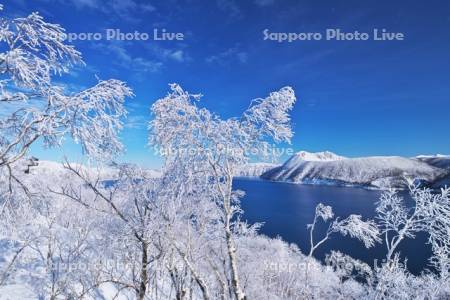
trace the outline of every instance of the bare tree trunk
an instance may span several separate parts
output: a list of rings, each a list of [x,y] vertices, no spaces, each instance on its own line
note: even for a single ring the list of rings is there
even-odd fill
[[[13,268],[15,262],[18,258],[22,252],[28,245],[28,243],[26,243],[26,244],[17,250],[12,259],[3,272],[0,277],[0,286],[4,285],[6,282],[6,281],[8,278],[10,270]]]
[[[188,268],[195,280],[198,285],[199,286],[202,293],[203,297],[204,300],[208,300],[210,299],[209,290],[206,281],[197,273],[185,254],[178,250]]]
[[[230,221],[228,217],[227,218],[225,231],[226,229],[226,238],[228,255],[230,260],[231,276],[232,276],[231,281],[233,289],[233,291],[235,295],[237,300],[242,300],[246,299],[245,295],[242,290],[240,286],[239,278],[238,274],[237,265],[236,250],[232,236],[232,233],[230,227]]]
[[[142,256],[141,267],[140,284],[138,294],[138,299],[140,300],[144,300],[147,288],[148,276],[148,269],[147,271],[148,263],[148,246],[146,242],[142,240]]]
[[[236,249],[235,244],[233,238],[231,227],[231,219],[233,216],[233,209],[231,201],[232,196],[232,192],[233,172],[227,164],[225,174],[226,172],[226,184],[224,189],[219,179],[223,176],[217,171],[216,165],[210,160],[210,164],[216,177],[216,182],[218,190],[220,193],[223,200],[223,206],[225,218],[225,234],[227,246],[227,250],[231,272],[231,286],[236,300],[245,300],[246,297],[240,285],[237,264]]]
[[[388,252],[386,256],[386,261],[389,262],[391,260],[394,253],[394,252],[400,243],[403,239],[403,233],[400,234],[400,235],[390,247]]]
[[[229,182],[229,192],[224,198],[225,220],[225,231],[227,247],[227,250],[229,258],[231,273],[231,283],[233,290],[235,296],[237,300],[245,300],[246,297],[240,285],[237,264],[236,249],[231,229],[232,208],[231,207],[231,179]]]
[[[221,288],[221,292],[220,297],[221,300],[226,300],[226,292],[229,291],[229,290],[225,281],[222,279],[218,269],[216,265],[210,260],[208,260],[208,261],[210,265],[213,269],[215,273],[217,279],[220,284]]]
[[[176,277],[178,277],[175,273],[173,269],[170,268],[168,269],[172,284],[175,289],[175,299],[180,300],[184,299],[185,293],[183,289],[179,283],[179,279]]]

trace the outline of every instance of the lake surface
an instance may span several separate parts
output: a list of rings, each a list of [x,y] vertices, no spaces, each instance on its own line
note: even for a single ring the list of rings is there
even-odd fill
[[[297,244],[304,253],[309,253],[309,234],[307,230],[307,224],[312,222],[317,204],[321,203],[332,206],[336,217],[344,218],[351,214],[360,214],[365,219],[375,217],[375,205],[379,198],[381,192],[359,188],[305,185],[266,181],[257,179],[238,178],[234,179],[234,188],[245,191],[247,195],[241,200],[241,205],[244,211],[244,219],[251,223],[258,222],[264,222],[260,232],[270,237],[280,236],[287,242]],[[361,260],[373,266],[376,259],[380,263],[386,255],[386,245],[379,244],[367,250],[360,241],[336,234],[317,249],[314,256],[319,259],[323,260],[326,254],[333,250],[338,250],[353,257]],[[431,246],[427,243],[427,235],[419,234],[416,238],[403,241],[399,248],[402,257],[408,257],[407,265],[410,271],[415,274],[420,273],[428,264],[428,259],[431,254]],[[320,226],[315,229],[315,241],[320,240],[326,228],[322,221]],[[405,198],[410,199],[406,193],[402,193]]]

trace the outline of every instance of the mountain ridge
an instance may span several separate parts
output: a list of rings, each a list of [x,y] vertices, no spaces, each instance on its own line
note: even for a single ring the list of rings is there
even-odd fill
[[[267,180],[289,182],[303,184],[318,184],[352,186],[359,186],[378,189],[401,188],[406,188],[406,178],[411,179],[415,179],[427,186],[435,188],[440,188],[450,174],[450,156],[421,156],[410,158],[395,156],[376,156],[353,158],[347,158],[333,153],[329,151],[314,153],[304,151],[300,151],[289,158],[285,163],[262,174],[260,177]],[[441,184],[436,185],[434,184],[444,180]],[[445,169],[441,166],[449,166]]]

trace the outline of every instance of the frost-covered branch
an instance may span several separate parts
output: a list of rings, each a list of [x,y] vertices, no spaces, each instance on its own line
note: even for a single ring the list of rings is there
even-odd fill
[[[308,256],[311,257],[316,249],[330,238],[332,234],[339,233],[344,236],[348,235],[353,238],[355,238],[363,242],[365,247],[369,248],[375,245],[375,243],[380,242],[379,234],[380,234],[376,223],[372,220],[363,221],[361,216],[353,214],[342,220],[338,218],[334,219],[333,221],[328,227],[323,238],[317,242],[314,242],[314,230],[319,220],[322,219],[325,223],[334,218],[334,214],[332,210],[331,206],[326,206],[321,203],[319,203],[316,207],[313,223],[307,225],[310,235],[310,250]]]
[[[449,239],[446,231],[450,225],[450,214],[448,196],[448,189],[444,190],[437,194],[427,189],[422,189],[415,185],[410,184],[409,189],[410,194],[414,204],[409,208],[405,206],[403,198],[399,196],[395,191],[387,191],[382,194],[376,208],[378,221],[387,246],[387,260],[389,261],[402,241],[406,238],[414,238],[417,232],[428,231],[432,239],[442,241],[448,244]]]
[[[369,248],[374,246],[376,242],[380,242],[381,240],[379,237],[379,230],[375,222],[372,220],[363,221],[361,216],[352,214],[345,219],[341,220],[336,220],[333,224],[333,231],[341,233],[344,236],[348,235],[353,238],[355,238],[363,242],[366,248]]]
[[[122,150],[122,146],[117,136],[122,126],[122,118],[127,115],[123,105],[126,97],[132,96],[131,89],[122,82],[117,80],[100,81],[93,87],[75,94],[69,94],[61,87],[53,84],[52,76],[68,73],[75,64],[83,64],[80,53],[64,41],[64,30],[60,25],[48,23],[36,12],[25,18],[9,19],[3,16],[0,20],[0,41],[3,45],[0,55],[0,73],[2,77],[0,84],[0,167],[12,164],[27,154],[30,147],[36,140],[42,139],[46,147],[59,146],[67,135],[82,145],[84,153],[92,157],[107,160]]]

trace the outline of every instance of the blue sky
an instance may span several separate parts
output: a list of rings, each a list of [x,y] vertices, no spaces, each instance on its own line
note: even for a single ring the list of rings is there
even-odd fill
[[[450,1],[299,1],[277,0],[234,0],[186,1],[176,0],[156,1],[120,0],[109,1],[93,0],[17,0],[3,2],[6,14],[22,16],[37,10],[49,21],[60,24],[72,33],[89,32],[104,34],[107,28],[119,29],[123,32],[137,31],[152,34],[154,29],[184,33],[184,41],[113,41],[109,40],[72,42],[82,53],[87,65],[86,69],[76,69],[73,75],[55,79],[73,91],[96,84],[95,74],[102,79],[116,78],[126,81],[134,90],[136,97],[126,104],[131,114],[122,135],[128,152],[120,159],[150,166],[158,166],[161,162],[146,146],[147,137],[146,124],[150,117],[149,107],[153,101],[165,95],[168,90],[168,83],[177,82],[189,91],[204,94],[203,105],[224,117],[238,116],[253,98],[265,96],[271,91],[289,85],[294,88],[299,100],[292,114],[295,134],[292,147],[296,150],[320,151],[329,150],[345,156],[388,155],[412,156],[419,154],[450,153],[449,131],[450,127]],[[282,42],[264,40],[263,30],[267,29],[271,32],[323,32],[330,28],[339,28],[344,32],[372,32],[375,28],[404,33],[404,41],[339,41],[331,40]],[[61,150],[44,151],[37,144],[32,153],[44,159],[56,159],[67,153],[71,158],[79,155],[79,149],[69,142]]]

